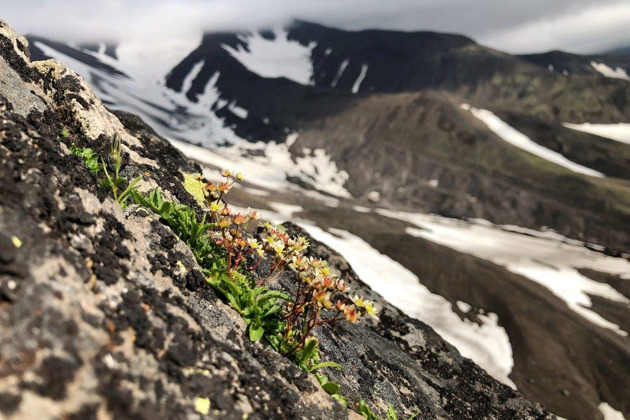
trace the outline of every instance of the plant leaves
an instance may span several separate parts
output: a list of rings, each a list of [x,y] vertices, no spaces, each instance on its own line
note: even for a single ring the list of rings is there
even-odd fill
[[[343,366],[337,363],[328,361],[329,362],[322,362],[314,365],[309,368],[308,372],[313,372],[318,369],[329,367],[335,368],[338,369],[343,370]]]
[[[340,389],[340,385],[338,383],[331,381],[330,381],[325,384],[321,386],[328,394],[333,395],[338,393]]]
[[[256,326],[252,323],[249,328],[249,336],[250,340],[254,342],[260,340],[263,336],[265,332],[264,328],[260,325]]]

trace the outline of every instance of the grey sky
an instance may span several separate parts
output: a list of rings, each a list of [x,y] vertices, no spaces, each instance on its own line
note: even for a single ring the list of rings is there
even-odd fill
[[[296,18],[315,21],[323,24],[350,29],[376,28],[410,30],[433,30],[465,34],[486,45],[510,52],[520,53],[557,49],[586,53],[630,44],[630,33],[627,29],[630,21],[630,0],[176,0],[0,0],[0,17],[23,33],[32,33],[64,40],[112,40],[131,39],[139,41],[197,37],[202,31],[244,29],[280,25]]]

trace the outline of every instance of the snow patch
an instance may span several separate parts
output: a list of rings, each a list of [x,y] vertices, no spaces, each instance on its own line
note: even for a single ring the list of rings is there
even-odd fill
[[[513,366],[512,350],[507,334],[503,328],[499,326],[497,314],[479,315],[483,323],[481,326],[460,318],[453,312],[451,303],[440,295],[433,294],[421,283],[417,276],[395,261],[377,251],[362,239],[346,231],[332,228],[327,232],[318,227],[302,224],[301,226],[314,238],[326,244],[344,256],[361,279],[385,299],[408,315],[426,323],[436,330],[444,339],[456,347],[464,357],[470,358],[498,380],[514,388],[517,388],[508,377]]]
[[[364,64],[361,69],[361,71],[353,86],[351,91],[355,94],[359,92],[360,86],[364,79],[367,73],[368,68],[368,64]]]
[[[614,69],[610,67],[603,63],[598,63],[593,60],[590,64],[595,70],[606,77],[611,78],[621,79],[630,81],[630,77],[627,73],[625,69],[618,67]]]
[[[228,107],[229,110],[235,115],[242,119],[247,119],[248,115],[248,111],[243,108],[238,106],[233,102]]]
[[[234,146],[216,148],[211,150],[171,139],[171,142],[187,156],[204,164],[213,166],[217,168],[240,168],[250,183],[272,190],[281,191],[289,191],[299,189],[296,185],[289,181],[287,177],[295,177],[312,186],[318,191],[303,192],[324,200],[338,203],[336,199],[322,195],[324,193],[339,197],[348,198],[352,196],[343,186],[349,178],[348,172],[339,169],[323,149],[316,149],[301,157],[295,157],[290,153],[288,143],[266,143],[262,142],[250,143],[244,141]]]
[[[591,123],[578,124],[564,123],[563,126],[579,131],[607,138],[624,143],[630,144],[630,123],[610,124],[589,124]]]
[[[341,64],[335,77],[331,85],[332,87],[336,87],[337,84],[349,63],[349,60],[344,60]]]
[[[603,415],[605,420],[625,420],[623,413],[620,412],[611,407],[608,403],[604,402],[602,402],[598,407],[600,411],[601,411]]]
[[[247,187],[243,187],[243,191],[247,192],[248,194],[253,195],[264,197],[268,197],[272,194],[268,191],[252,188]],[[238,185],[240,184],[236,184],[234,185]]]
[[[276,211],[278,215],[279,215],[286,220],[290,220],[295,213],[303,212],[303,208],[300,206],[277,202],[268,202],[269,206]]]
[[[566,168],[574,172],[595,177],[605,177],[602,173],[578,164],[569,160],[560,154],[544,147],[536,143],[526,136],[504,122],[490,111],[482,109],[472,108],[465,103],[462,108],[469,111],[477,118],[487,125],[490,130],[507,142],[519,148],[544,159],[548,161]]]
[[[630,304],[630,300],[609,285],[591,280],[578,272],[576,268],[586,268],[617,275],[630,273],[630,262],[624,259],[610,257],[586,248],[581,244],[570,241],[561,241],[562,236],[551,237],[545,231],[539,236],[531,236],[509,231],[485,221],[472,223],[438,216],[378,209],[378,214],[412,223],[420,228],[407,228],[407,233],[492,262],[505,267],[509,271],[523,276],[544,286],[566,303],[569,308],[594,324],[611,330],[626,337],[628,333],[590,309],[592,303],[589,295],[594,295],[625,304]]]
[[[368,200],[372,202],[376,202],[380,201],[381,197],[380,192],[376,191],[372,191],[367,194],[367,196]]]
[[[185,94],[189,91],[192,86],[193,82],[196,78],[203,67],[205,63],[205,60],[201,60],[195,64],[191,70],[186,76],[183,82],[181,92]]]
[[[467,313],[471,311],[472,310],[472,306],[462,301],[458,301],[460,300],[456,301],[456,304],[460,311],[464,312],[462,313]]]
[[[303,85],[311,84],[313,73],[313,65],[311,61],[311,54],[317,43],[313,42],[305,46],[296,41],[288,39],[288,31],[284,29],[275,29],[273,41],[264,37],[257,33],[239,37],[242,41],[246,43],[246,47],[240,45],[235,48],[224,44],[221,46],[249,70],[265,78],[276,78],[283,77]]]

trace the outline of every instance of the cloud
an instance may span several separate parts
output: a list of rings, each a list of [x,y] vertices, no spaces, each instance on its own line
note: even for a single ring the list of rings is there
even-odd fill
[[[535,51],[554,48],[563,48],[584,52],[630,43],[630,35],[619,26],[622,20],[628,21],[628,0],[398,0],[394,1],[376,0],[137,0],[130,1],[117,0],[0,0],[1,16],[19,31],[70,41],[129,40],[160,42],[168,39],[197,38],[202,31],[243,30],[282,25],[295,18],[310,20],[327,25],[350,29],[375,28],[405,30],[433,30],[465,34],[487,45],[513,52]]]
[[[626,3],[588,9],[575,14],[563,16],[553,19],[540,19],[480,37],[479,41],[497,48],[513,52],[526,52],[559,49],[584,53],[600,52],[614,47],[630,44],[630,37],[628,33],[628,22],[630,22],[630,4]]]

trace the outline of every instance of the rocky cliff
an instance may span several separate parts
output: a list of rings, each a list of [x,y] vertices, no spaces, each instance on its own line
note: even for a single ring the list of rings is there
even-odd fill
[[[554,417],[539,405],[523,398],[518,392],[497,382],[419,321],[408,318],[368,289],[339,255],[312,240],[311,255],[328,258],[354,290],[374,299],[382,310],[379,319],[323,327],[317,332],[325,359],[341,363],[347,369],[328,373],[340,384],[349,402],[347,409],[323,391],[316,380],[264,342],[250,342],[244,321],[208,284],[190,249],[158,217],[133,205],[123,210],[70,150],[73,144],[106,153],[112,135],[120,136],[123,147],[122,174],[129,178],[143,174],[143,189],[159,186],[169,198],[203,212],[183,186],[183,173],[201,171],[137,118],[129,114],[109,112],[80,77],[54,61],[31,62],[26,41],[0,20],[0,194],[0,417],[7,418],[210,418],[233,419],[303,418],[318,419],[361,418],[353,409],[361,398],[382,415],[386,404],[392,404],[402,417],[417,413],[424,419],[545,419]],[[283,276],[285,287],[291,278]],[[289,224],[289,231],[300,229]]]

